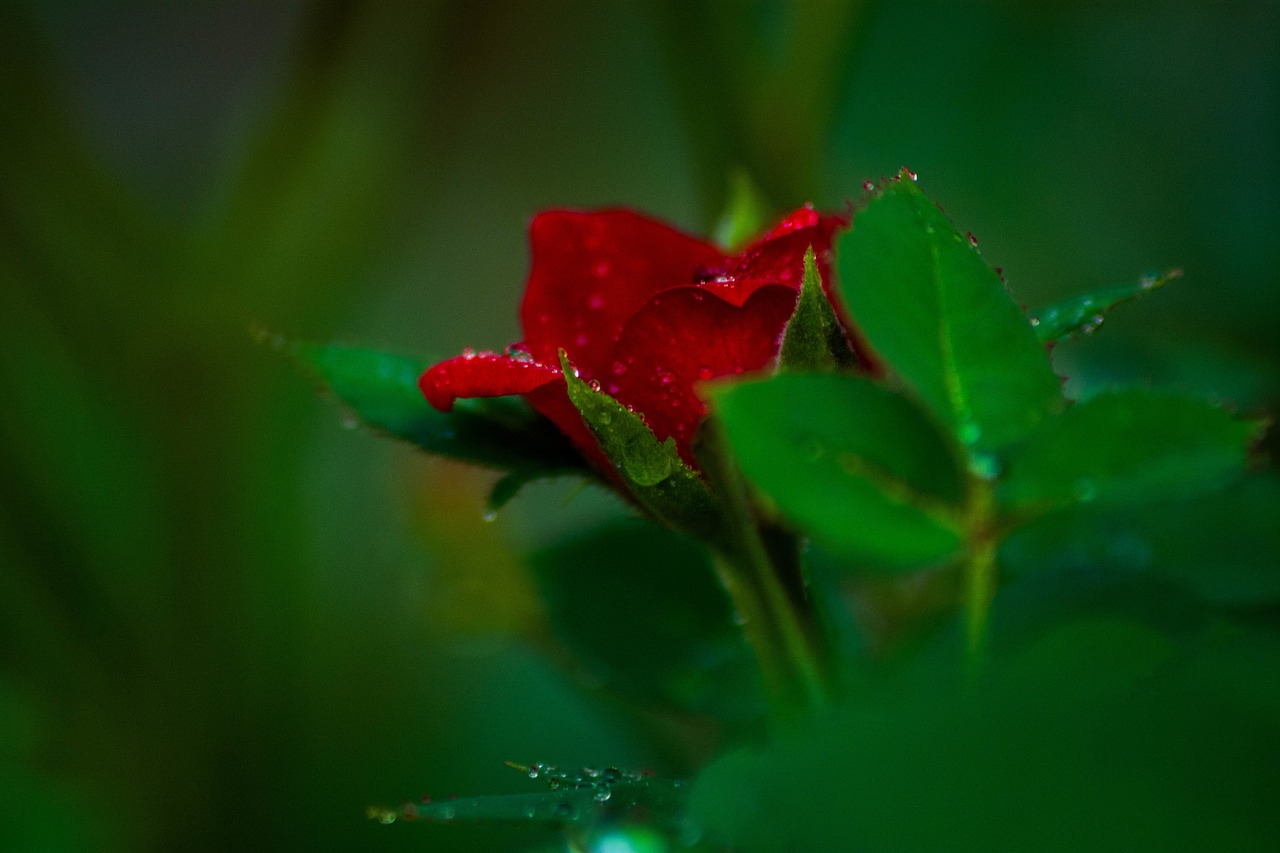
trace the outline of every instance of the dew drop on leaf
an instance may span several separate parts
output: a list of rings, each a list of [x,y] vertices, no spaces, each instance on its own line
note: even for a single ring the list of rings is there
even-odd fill
[[[593,799],[598,802],[605,802],[609,800],[611,796],[611,790],[607,787],[602,787],[593,794]]]

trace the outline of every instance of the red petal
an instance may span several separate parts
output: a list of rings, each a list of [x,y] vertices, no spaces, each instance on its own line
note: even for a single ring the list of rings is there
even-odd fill
[[[813,210],[803,209],[788,217],[778,226],[746,250],[732,267],[730,275],[737,277],[767,279],[799,289],[803,275],[803,258],[808,246],[813,246],[825,289],[832,294],[830,264],[831,247],[836,231],[849,225],[848,220],[840,216],[818,216]]]
[[[694,389],[697,382],[766,368],[777,355],[780,336],[795,306],[797,292],[789,287],[763,283],[739,307],[700,287],[675,288],[654,296],[626,325],[613,352],[612,374],[604,382],[606,391],[645,417],[658,439],[675,436],[681,456],[692,465],[697,465],[690,446],[697,428],[707,409]]]
[[[731,275],[770,280],[798,288],[802,280],[804,252],[812,244],[825,293],[831,302],[844,330],[846,338],[856,354],[864,370],[877,375],[880,370],[879,363],[848,313],[836,287],[832,270],[832,246],[836,232],[849,226],[849,219],[843,216],[820,216],[810,208],[803,208],[789,216],[766,235],[746,250],[732,268]]]
[[[482,353],[456,357],[429,368],[419,380],[419,385],[428,402],[443,413],[452,410],[456,398],[490,397],[529,393],[544,385],[561,380],[561,370],[534,361],[517,359],[492,353]]]
[[[753,247],[777,238],[798,229],[812,227],[818,224],[821,218],[817,211],[811,206],[806,206],[797,210],[783,219],[770,231],[756,241]]]
[[[662,223],[627,210],[616,209],[596,212],[548,211],[537,216],[529,228],[533,262],[520,314],[530,351],[539,362],[558,363],[557,349],[563,347],[585,378],[603,379],[612,347],[627,320],[661,290],[694,283],[700,271],[722,269],[728,260],[716,246],[686,235]]]
[[[451,411],[457,398],[493,397],[519,394],[524,396],[536,410],[553,422],[593,463],[608,475],[615,476],[611,465],[568,396],[560,369],[534,361],[489,353],[458,356],[431,367],[420,378],[419,385],[429,403],[440,411]]]

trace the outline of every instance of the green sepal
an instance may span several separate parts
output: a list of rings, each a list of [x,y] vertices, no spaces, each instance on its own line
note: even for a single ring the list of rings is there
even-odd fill
[[[957,445],[918,403],[879,384],[856,376],[821,374],[783,374],[767,379],[722,386],[713,390],[712,403],[743,472],[777,507],[781,514],[833,550],[859,564],[891,569],[912,569],[948,562],[958,553],[962,540],[966,477]]]
[[[680,458],[673,436],[661,443],[640,416],[580,377],[564,351],[560,350],[559,355],[569,397],[630,493],[639,505],[657,519],[676,529],[703,537],[711,535],[717,526],[717,509],[712,493],[704,481]]]
[[[338,344],[322,345],[293,341],[280,344],[283,351],[338,399],[358,421],[386,435],[403,440],[431,453],[508,472],[521,472],[522,481],[572,472],[592,476],[590,469],[566,437],[520,397],[459,399],[450,413],[438,412],[424,399],[417,381],[431,362],[424,358]]]
[[[1181,277],[1183,273],[1178,268],[1159,275],[1154,274],[1143,276],[1138,283],[1095,291],[1091,293],[1073,296],[1031,312],[1030,321],[1041,343],[1057,343],[1081,334],[1091,334],[1101,325],[1107,313],[1116,306],[1142,297]]]
[[[729,179],[729,195],[726,208],[715,228],[716,242],[728,251],[736,251],[748,243],[767,227],[772,212],[770,206],[747,172],[737,169]]]
[[[830,370],[856,366],[857,360],[840,325],[829,299],[824,291],[813,248],[809,246],[804,254],[804,272],[800,293],[793,313],[784,331],[780,349],[778,366],[781,371]]]
[[[1006,506],[1044,508],[1092,500],[1134,503],[1189,495],[1226,484],[1244,473],[1251,447],[1262,434],[1263,421],[1244,420],[1206,402],[1177,394],[1140,389],[1105,392],[1076,404],[1061,415],[1045,423],[1009,457],[1006,474],[998,489],[999,500]]]
[[[905,379],[954,435],[980,455],[992,454],[1014,444],[1064,405],[1059,382],[1040,341],[994,270],[983,260],[971,238],[959,232],[905,171],[903,175],[883,185],[836,243],[838,278],[845,303],[869,342],[896,374]]]

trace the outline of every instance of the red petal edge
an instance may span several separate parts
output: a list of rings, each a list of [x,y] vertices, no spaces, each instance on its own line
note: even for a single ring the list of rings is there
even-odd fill
[[[534,361],[517,359],[493,353],[482,353],[456,357],[431,367],[420,376],[419,385],[428,402],[439,411],[450,412],[457,398],[491,397],[518,394],[528,394],[538,388],[561,379],[560,370]]]

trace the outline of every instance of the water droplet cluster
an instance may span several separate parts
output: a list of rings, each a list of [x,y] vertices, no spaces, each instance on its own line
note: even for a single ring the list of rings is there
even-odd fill
[[[605,803],[613,797],[613,787],[618,784],[638,781],[645,778],[645,774],[635,771],[624,771],[614,767],[597,768],[593,767],[584,767],[578,770],[562,770],[552,764],[538,763],[527,766],[508,763],[514,768],[522,771],[531,779],[542,779],[552,791],[572,790],[577,791],[591,791],[594,802]],[[565,801],[559,805],[572,809],[572,803]],[[558,813],[558,816],[567,817],[572,815]]]

